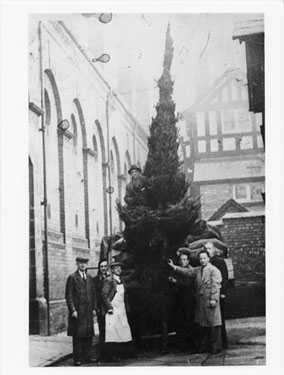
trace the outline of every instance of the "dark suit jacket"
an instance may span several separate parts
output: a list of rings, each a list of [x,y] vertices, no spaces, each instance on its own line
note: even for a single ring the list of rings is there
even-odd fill
[[[107,277],[104,281],[101,294],[102,300],[102,309],[101,307],[102,314],[105,314],[108,310],[112,309],[112,305],[111,302],[113,299],[117,291],[117,282],[113,276],[112,274],[111,276]],[[125,290],[124,299],[126,311],[127,313],[129,310],[127,294],[127,291]],[[121,279],[125,289],[125,284],[122,277],[121,278]]]
[[[103,275],[99,274],[93,278],[94,282],[96,294],[97,300],[97,314],[102,314],[102,307],[103,303],[102,298],[102,290],[104,281],[109,275],[109,273],[106,277],[102,277],[102,276]]]
[[[95,289],[93,279],[88,273],[86,283],[82,278],[78,270],[70,275],[67,280],[65,296],[69,312],[68,329],[67,333],[69,336],[80,337],[91,337],[94,335],[93,320],[92,312],[96,309],[96,300]],[[76,310],[78,314],[78,318],[72,318],[72,313]]]
[[[215,255],[210,259],[211,264],[213,265],[220,270],[222,277],[221,287],[220,294],[222,294],[226,295],[227,288],[228,282],[228,270],[225,262],[224,259]]]
[[[146,183],[147,179],[143,176],[139,176],[139,185],[137,186],[134,185],[133,181],[129,182],[126,187],[126,191],[124,199],[127,204],[131,206],[135,206],[144,205],[146,204],[146,187],[147,189]]]

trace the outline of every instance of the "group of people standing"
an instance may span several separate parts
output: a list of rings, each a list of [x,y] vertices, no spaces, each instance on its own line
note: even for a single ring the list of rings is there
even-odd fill
[[[77,270],[68,277],[66,287],[66,300],[69,312],[68,333],[73,338],[73,349],[74,365],[79,366],[83,363],[99,362],[103,360],[113,362],[119,361],[122,353],[134,356],[135,352],[132,343],[132,336],[128,318],[129,307],[125,291],[125,280],[122,274],[122,264],[118,262],[112,262],[108,265],[107,259],[102,259],[98,265],[98,274],[93,278],[86,272],[89,259],[82,257],[76,257]],[[201,352],[209,352],[214,355],[227,347],[227,338],[224,317],[224,303],[228,278],[228,273],[225,260],[216,255],[216,250],[212,242],[207,242],[198,255],[200,265],[196,267],[190,265],[190,256],[187,248],[179,248],[179,266],[175,265],[170,258],[167,263],[172,270],[169,281],[176,289],[174,305],[176,309],[177,335],[180,351],[197,350]],[[99,343],[100,353],[98,358],[91,358],[92,339],[94,335],[94,320],[96,316],[99,328]]]
[[[133,352],[131,332],[127,317],[127,301],[125,294],[124,280],[121,276],[122,268],[122,264],[118,262],[113,262],[108,266],[107,260],[100,260],[98,267],[98,274],[94,278],[87,274],[86,270],[89,259],[82,257],[76,257],[77,270],[68,277],[66,287],[66,300],[69,312],[68,330],[67,335],[72,336],[73,344],[73,352],[74,366],[79,366],[83,363],[87,363],[98,362],[104,359],[109,362],[115,362],[119,360],[118,354],[122,352]],[[94,333],[94,319],[96,316],[99,328],[100,358],[91,358],[92,340]]]
[[[181,345],[179,349],[182,351],[188,350],[189,345],[201,353],[206,352],[213,354],[219,353],[222,349],[226,349],[228,345],[225,323],[224,308],[228,279],[228,271],[224,259],[216,254],[216,249],[213,243],[208,241],[198,255],[200,265],[196,267],[190,266],[190,259],[189,250],[186,248],[179,249],[179,266],[174,265],[173,261],[169,259],[168,264],[173,270],[173,276],[170,276],[169,281],[177,286],[178,291],[177,310],[182,313],[176,316],[181,326],[177,333],[181,332],[179,341]]]

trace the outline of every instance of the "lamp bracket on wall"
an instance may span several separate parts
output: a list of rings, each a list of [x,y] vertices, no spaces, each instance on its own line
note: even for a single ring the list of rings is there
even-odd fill
[[[110,187],[106,188],[106,192],[109,194],[112,194],[114,192],[114,188],[112,186],[108,186]]]

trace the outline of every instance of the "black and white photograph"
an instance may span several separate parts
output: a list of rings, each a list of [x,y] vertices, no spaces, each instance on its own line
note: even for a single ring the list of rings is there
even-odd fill
[[[26,115],[23,119],[25,149],[19,154],[27,168],[19,171],[18,183],[24,190],[23,196],[15,195],[15,206],[24,208],[26,232],[21,245],[24,255],[22,284],[26,284],[26,294],[19,287],[13,307],[18,305],[17,314],[21,314],[21,301],[26,300],[25,337],[28,369],[51,368],[55,371],[71,368],[107,371],[111,367],[159,368],[178,367],[226,368],[252,369],[261,371],[271,364],[267,356],[267,343],[270,342],[268,315],[274,305],[271,300],[267,279],[275,276],[268,266],[282,261],[273,256],[271,247],[281,246],[281,228],[277,232],[279,244],[270,240],[271,221],[267,224],[267,211],[276,209],[273,203],[268,207],[270,168],[272,147],[269,138],[273,132],[272,97],[267,100],[272,67],[269,45],[281,43],[271,39],[271,17],[265,8],[224,7],[208,8],[153,8],[113,7],[109,6],[67,7],[38,8],[25,12],[26,44],[25,97]],[[19,125],[9,122],[15,134]],[[279,295],[272,291],[275,303]]]

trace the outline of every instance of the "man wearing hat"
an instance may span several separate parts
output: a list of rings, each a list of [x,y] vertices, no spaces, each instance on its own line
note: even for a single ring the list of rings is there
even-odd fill
[[[67,280],[65,296],[69,312],[68,329],[67,334],[73,338],[73,354],[74,366],[79,366],[83,363],[96,362],[91,357],[92,338],[94,335],[93,318],[96,314],[96,299],[94,282],[92,277],[86,273],[87,267],[88,259],[84,257],[77,257],[76,260],[77,270],[69,276]]]
[[[176,292],[176,303],[175,305],[176,311],[177,333],[177,337],[179,341],[179,346],[178,351],[187,351],[191,346],[192,350],[196,345],[196,336],[194,328],[195,300],[194,296],[195,292],[194,290],[196,273],[193,267],[189,263],[190,253],[188,248],[179,248],[177,252],[180,266],[175,266],[170,258],[168,261],[169,266],[173,269],[173,274],[168,280],[175,286]]]
[[[120,356],[123,352],[132,351],[133,349],[131,345],[132,337],[127,315],[128,306],[125,292],[125,288],[123,280],[121,276],[123,264],[115,261],[110,264],[111,275],[105,279],[102,289],[102,310],[105,315],[105,353],[108,361],[118,361]]]
[[[217,256],[217,249],[214,244],[210,241],[209,241],[204,245],[205,251],[206,249],[209,254],[210,258],[210,263],[219,269],[220,273],[221,271],[222,279],[220,293],[220,306],[222,322],[221,329],[222,345],[223,349],[227,349],[228,347],[228,342],[225,324],[225,300],[227,292],[228,278],[228,270],[225,262],[223,258],[219,256]]]
[[[127,205],[132,206],[146,205],[146,179],[142,174],[141,168],[136,165],[132,165],[127,173],[131,175],[132,179],[127,185],[126,187],[126,191],[124,199]]]

